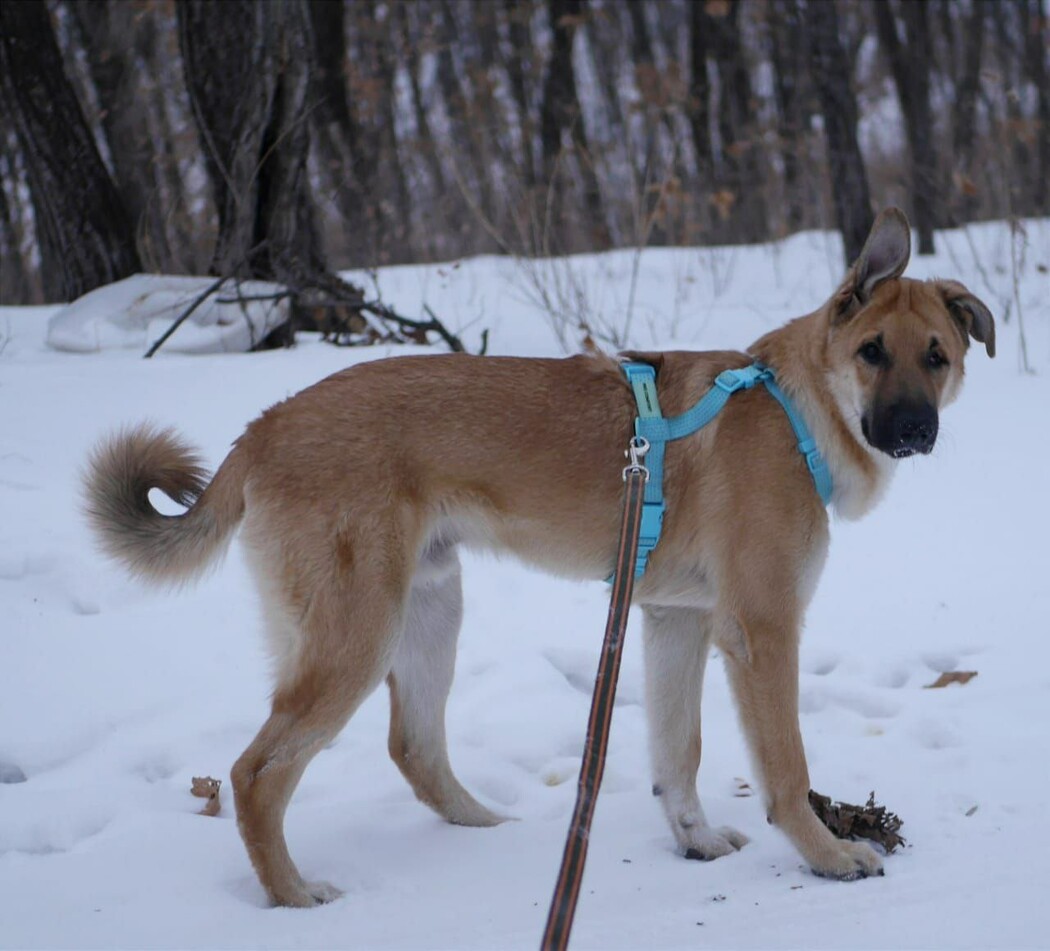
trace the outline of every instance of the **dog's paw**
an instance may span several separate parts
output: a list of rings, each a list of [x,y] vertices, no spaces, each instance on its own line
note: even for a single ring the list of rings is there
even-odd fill
[[[314,901],[314,905],[326,905],[342,897],[342,891],[327,882],[307,882],[307,891]]]
[[[310,908],[331,902],[342,896],[343,892],[327,882],[319,881],[317,882],[303,882],[299,885],[275,892],[271,895],[273,902],[276,906],[297,908]]]
[[[872,876],[884,876],[882,860],[872,847],[861,842],[837,841],[834,853],[828,856],[819,863],[812,863],[812,870],[818,876],[845,881],[852,881]]]
[[[329,883],[322,881],[315,882],[306,882],[305,887],[307,892],[314,900],[314,904],[327,904],[343,896],[344,892]]]
[[[684,844],[684,854],[686,859],[708,861],[729,854],[743,847],[750,839],[732,827],[724,826],[719,828],[705,827],[691,829],[688,842]]]

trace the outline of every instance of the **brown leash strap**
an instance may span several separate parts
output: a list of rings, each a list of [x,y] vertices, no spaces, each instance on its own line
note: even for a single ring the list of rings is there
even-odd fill
[[[605,765],[608,737],[622,653],[623,638],[626,627],[635,577],[636,556],[648,471],[639,463],[649,445],[643,440],[632,444],[631,463],[623,472],[626,485],[624,511],[608,618],[592,701],[574,811],[566,840],[560,871],[555,888],[541,945],[542,951],[563,951],[567,947],[583,875],[591,823]]]

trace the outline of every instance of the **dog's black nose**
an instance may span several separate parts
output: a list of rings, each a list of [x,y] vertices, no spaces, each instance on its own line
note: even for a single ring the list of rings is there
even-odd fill
[[[936,440],[938,429],[938,416],[935,408],[927,405],[917,406],[900,406],[893,415],[892,444],[892,454],[896,456],[906,456],[915,453],[930,453]]]

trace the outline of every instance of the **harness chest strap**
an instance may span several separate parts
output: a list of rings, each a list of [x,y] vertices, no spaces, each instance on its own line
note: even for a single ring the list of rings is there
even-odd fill
[[[805,421],[792,402],[776,383],[774,370],[758,362],[741,369],[722,371],[715,380],[714,385],[691,409],[676,417],[667,418],[662,415],[657,395],[655,370],[649,364],[630,362],[621,365],[634,394],[638,409],[634,434],[649,441],[650,447],[645,461],[649,476],[646,486],[636,565],[636,578],[643,576],[650,554],[659,541],[665,508],[662,485],[664,453],[667,442],[683,438],[700,430],[718,415],[733,393],[752,388],[761,382],[785,411],[796,437],[798,450],[803,456],[818,493],[825,506],[830,502],[833,486],[830,472]]]

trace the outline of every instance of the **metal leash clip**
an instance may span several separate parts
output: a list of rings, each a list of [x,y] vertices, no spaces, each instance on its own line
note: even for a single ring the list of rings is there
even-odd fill
[[[645,437],[635,436],[631,438],[628,449],[624,451],[624,456],[629,459],[629,465],[624,468],[622,474],[623,479],[626,483],[629,473],[640,473],[644,475],[645,482],[649,481],[650,473],[642,461],[650,448],[650,443]]]

